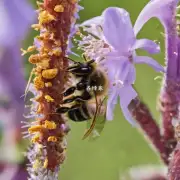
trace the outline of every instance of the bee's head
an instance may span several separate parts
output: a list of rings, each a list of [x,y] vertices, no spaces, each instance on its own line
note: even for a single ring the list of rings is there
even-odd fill
[[[68,71],[75,75],[79,75],[81,76],[86,75],[90,75],[93,71],[94,68],[92,64],[96,61],[94,60],[89,60],[91,61],[82,62],[84,63],[79,62],[75,63],[75,65],[68,68]]]

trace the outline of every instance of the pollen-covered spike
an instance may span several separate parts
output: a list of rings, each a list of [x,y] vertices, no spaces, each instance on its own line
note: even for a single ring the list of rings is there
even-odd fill
[[[40,34],[35,37],[34,45],[37,51],[29,57],[29,62],[34,65],[34,70],[33,75],[35,76],[32,83],[34,88],[30,88],[34,96],[30,101],[32,102],[32,106],[28,109],[32,110],[26,118],[35,118],[36,124],[31,124],[26,135],[31,139],[32,145],[27,156],[31,165],[28,170],[31,179],[37,178],[38,179],[49,179],[58,180],[58,175],[59,167],[65,159],[65,151],[64,137],[68,133],[66,114],[62,114],[69,112],[70,107],[62,107],[63,97],[63,92],[66,87],[66,83],[68,80],[69,73],[65,70],[68,68],[69,61],[66,57],[70,49],[67,44],[75,33],[73,32],[75,28],[75,20],[78,10],[78,5],[75,1],[72,4],[71,0],[59,0],[59,2],[52,0],[45,0],[44,3],[39,3],[39,8],[37,12],[39,16],[38,17],[39,22],[31,26],[36,30],[40,30]],[[44,148],[39,148],[38,145],[40,145]]]

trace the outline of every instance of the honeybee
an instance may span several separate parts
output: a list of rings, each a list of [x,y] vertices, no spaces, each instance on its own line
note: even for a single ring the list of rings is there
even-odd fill
[[[77,122],[81,122],[93,119],[90,127],[86,132],[84,135],[83,139],[84,139],[90,135],[94,128],[96,123],[96,119],[99,114],[102,114],[103,109],[102,106],[106,96],[105,96],[107,88],[107,81],[106,74],[102,71],[97,68],[95,60],[91,60],[87,61],[85,56],[83,56],[85,60],[86,61],[82,63],[80,62],[73,62],[75,63],[66,70],[73,75],[75,79],[78,79],[78,81],[75,85],[70,87],[64,91],[63,96],[63,101],[62,106],[56,109],[56,113],[62,114],[67,113],[68,118],[73,121]],[[96,104],[95,111],[91,106],[92,102]]]

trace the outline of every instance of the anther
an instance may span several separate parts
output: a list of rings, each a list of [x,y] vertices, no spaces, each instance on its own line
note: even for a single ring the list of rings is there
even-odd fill
[[[49,136],[48,138],[48,142],[57,142],[57,138],[54,136]]]
[[[48,129],[56,129],[57,126],[55,122],[46,120],[45,123],[44,127]]]
[[[56,5],[54,9],[55,12],[64,12],[64,7],[61,5]]]
[[[37,126],[33,126],[28,129],[28,131],[31,135],[32,134],[36,132],[41,132],[43,128],[41,125],[35,125]]]

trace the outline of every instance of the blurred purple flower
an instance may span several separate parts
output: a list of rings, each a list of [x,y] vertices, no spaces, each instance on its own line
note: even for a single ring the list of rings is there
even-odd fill
[[[27,173],[24,167],[23,167],[19,165],[19,166],[15,164],[6,164],[8,165],[3,166],[5,165],[0,165],[0,166],[2,170],[1,172],[0,170],[0,179],[2,180],[6,179],[7,180],[23,180],[27,179],[28,174]]]
[[[32,8],[27,1],[28,0],[20,0],[22,1],[17,0],[13,0],[9,1],[5,0],[1,0],[0,3],[0,20],[1,18],[0,25],[0,46],[6,47],[7,46],[13,46],[15,42],[16,43],[20,43],[25,37],[28,29],[32,23],[32,21],[34,18],[35,13]]]
[[[1,162],[6,164],[8,162],[17,162],[17,151],[16,146],[17,140],[20,140],[20,135],[21,121],[23,120],[24,104],[23,98],[19,98],[24,94],[25,85],[25,81],[23,73],[22,61],[20,49],[21,43],[27,34],[28,29],[32,23],[35,17],[35,12],[27,1],[28,0],[10,0],[12,1],[5,0],[1,0],[0,3],[0,66],[0,105],[1,107],[0,120],[3,125],[4,129],[3,139],[1,143],[1,150],[5,156],[1,156],[0,159]],[[4,100],[9,103],[9,107],[4,107]],[[5,178],[0,178],[1,179],[8,179],[8,176],[2,176]],[[10,175],[11,170],[9,170],[7,175]],[[12,167],[13,171],[17,168]],[[22,177],[17,179],[23,179]]]
[[[1,24],[0,33],[0,70],[1,86],[6,88],[6,90],[10,97],[10,102],[16,110],[16,114],[14,118],[16,121],[18,128],[20,128],[20,121],[22,120],[22,116],[24,108],[23,98],[19,98],[24,94],[25,82],[23,73],[22,60],[20,50],[20,46],[21,42],[25,37],[32,21],[34,20],[35,14],[31,6],[27,2],[26,0],[18,1],[20,0],[14,0],[10,1],[2,0],[0,3],[0,26]]]
[[[152,54],[159,53],[160,49],[158,45],[154,42],[147,39],[143,39],[137,40],[134,31],[136,32],[136,28],[133,29],[130,19],[129,14],[126,10],[119,8],[114,7],[110,7],[103,11],[101,16],[85,21],[81,26],[89,26],[93,25],[92,27],[87,28],[88,31],[95,35],[104,40],[106,45],[107,43],[110,48],[110,52],[107,53],[105,57],[104,65],[107,69],[108,73],[109,85],[109,96],[107,104],[107,115],[106,113],[107,120],[112,120],[114,108],[117,103],[118,97],[120,97],[120,105],[122,110],[125,117],[130,123],[134,124],[134,121],[130,113],[129,114],[128,106],[132,99],[134,99],[137,95],[136,91],[133,89],[132,85],[135,81],[136,75],[134,64],[139,63],[145,63],[149,65],[159,72],[164,72],[164,68],[158,63],[150,57],[144,56],[137,56],[135,50],[138,49],[143,49],[147,51]],[[94,25],[102,27],[101,33],[94,27]]]

